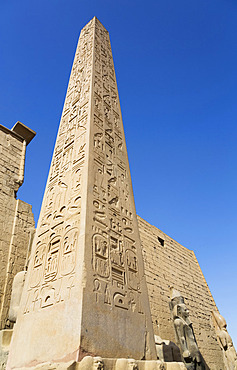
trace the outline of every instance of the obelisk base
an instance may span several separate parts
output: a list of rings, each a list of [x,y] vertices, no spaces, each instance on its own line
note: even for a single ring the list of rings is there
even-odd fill
[[[121,359],[111,358],[106,358],[86,356],[83,360],[79,362],[71,361],[67,363],[51,363],[49,362],[32,367],[23,368],[19,368],[15,370],[186,370],[185,365],[181,362],[162,362],[158,360],[151,361],[145,360],[139,360],[120,358]]]

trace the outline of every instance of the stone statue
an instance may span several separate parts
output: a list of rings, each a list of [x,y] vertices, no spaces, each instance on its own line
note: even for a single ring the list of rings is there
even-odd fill
[[[13,280],[11,297],[8,318],[11,323],[11,324],[15,324],[17,319],[18,309],[19,311],[20,302],[23,290],[24,284],[28,266],[29,258],[31,251],[32,243],[34,238],[35,232],[35,228],[29,228],[29,240],[27,250],[26,261],[24,269],[16,274]]]
[[[187,369],[193,370],[198,369],[205,369],[205,366],[203,362],[202,357],[198,348],[192,326],[192,323],[189,317],[189,312],[184,302],[184,299],[178,291],[171,287],[171,297],[170,308],[172,313],[176,335],[181,352],[182,357]]]
[[[26,273],[26,271],[19,271],[15,276],[13,281],[11,297],[9,313],[8,317],[10,321],[10,322],[15,323],[16,321],[20,303],[22,292],[23,290]]]
[[[231,338],[227,330],[227,324],[223,316],[222,316],[216,311],[212,311],[212,319],[216,333],[218,341],[224,353],[226,366],[226,369],[231,370],[236,370],[237,368],[237,355]]]

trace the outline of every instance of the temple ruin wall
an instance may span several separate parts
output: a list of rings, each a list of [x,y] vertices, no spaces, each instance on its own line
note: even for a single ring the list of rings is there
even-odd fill
[[[194,252],[184,247],[157,228],[153,226],[138,216],[138,221],[145,268],[145,273],[147,282],[154,333],[163,339],[167,339],[176,343],[175,333],[169,307],[170,295],[170,291],[169,287],[172,286],[181,293],[189,310],[197,342],[201,353],[203,357],[210,369],[224,369],[223,358],[222,352],[217,341],[213,326],[211,324],[211,310],[217,310],[214,300],[195,256]]]
[[[27,249],[29,241],[29,228],[34,227],[34,219],[31,207],[32,206],[16,198],[16,194],[23,181],[24,176],[25,144],[24,139],[18,135],[13,131],[6,128],[0,124],[0,267],[0,330],[9,326],[7,318],[10,302],[13,279],[17,272],[23,270],[26,262],[27,254]]]

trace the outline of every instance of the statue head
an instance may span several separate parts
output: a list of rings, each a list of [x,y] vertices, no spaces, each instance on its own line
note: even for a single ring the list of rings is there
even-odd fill
[[[171,301],[173,306],[177,304],[181,304],[183,303],[184,305],[184,299],[181,295],[180,292],[173,287],[172,286],[170,287]]]
[[[188,325],[192,324],[190,319],[189,316],[189,311],[186,305],[185,305],[183,296],[181,295],[179,291],[178,291],[172,287],[170,287],[171,292],[171,296],[170,307],[173,317],[174,320],[178,318],[183,320]]]
[[[189,312],[185,304],[177,304],[176,306],[177,316],[181,316],[184,320],[185,319],[189,317]]]
[[[227,325],[226,321],[222,315],[217,311],[212,311],[212,318],[214,325],[216,329],[223,330],[227,331]]]
[[[180,292],[175,289],[172,287],[170,287],[171,293],[171,304],[172,312],[174,317],[182,317],[184,320],[189,317],[189,312],[184,302],[184,298],[181,296]]]

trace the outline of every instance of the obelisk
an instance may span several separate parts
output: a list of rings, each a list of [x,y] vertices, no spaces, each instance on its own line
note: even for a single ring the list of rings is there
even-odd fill
[[[81,31],[72,69],[41,211],[23,294],[20,311],[14,331],[8,363],[8,370],[50,361],[57,362],[78,361],[87,355],[118,358],[127,357],[138,359],[155,359],[156,357],[146,283],[144,275],[139,234],[118,94],[112,55],[108,32],[97,19],[93,18]]]

